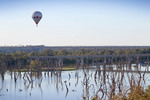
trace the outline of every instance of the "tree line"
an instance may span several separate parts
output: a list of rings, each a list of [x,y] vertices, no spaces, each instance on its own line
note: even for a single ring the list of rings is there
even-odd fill
[[[11,66],[16,66],[20,60],[22,66],[23,64],[24,66],[28,64],[28,59],[29,57],[38,56],[64,56],[81,55],[111,55],[128,54],[149,54],[150,52],[150,48],[130,49],[98,49],[100,48],[94,49],[90,49],[84,48],[82,49],[76,50],[72,49],[66,50],[67,49],[53,50],[49,49],[45,49],[39,52],[37,51],[32,51],[30,52],[26,51],[20,52],[22,51],[18,51],[11,53],[4,53],[0,52],[0,62],[2,66],[2,63],[6,63],[3,65],[6,65],[10,67]],[[67,60],[68,62],[69,64],[69,60]]]

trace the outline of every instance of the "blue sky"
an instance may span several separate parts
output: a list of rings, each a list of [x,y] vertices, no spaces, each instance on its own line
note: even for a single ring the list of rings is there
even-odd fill
[[[100,46],[127,45],[146,46],[150,45],[150,0],[0,0],[0,47],[5,45],[9,46],[20,45],[36,45],[57,46]],[[37,28],[31,17],[34,11],[42,11],[43,17],[40,22]]]

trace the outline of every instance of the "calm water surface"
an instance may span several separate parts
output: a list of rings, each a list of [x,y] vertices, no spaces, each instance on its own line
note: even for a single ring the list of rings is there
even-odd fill
[[[113,79],[117,82],[117,80],[122,77],[118,76],[118,75],[122,74],[120,73],[106,72],[106,75],[104,79],[103,72],[101,72],[96,74],[96,69],[85,70],[79,69],[80,70],[68,71],[63,71],[61,72],[61,76],[56,74],[56,73],[51,74],[51,72],[47,73],[48,72],[41,72],[41,73],[40,77],[34,74],[33,75],[32,77],[33,81],[31,84],[28,80],[28,78],[30,78],[28,73],[26,71],[26,75],[29,77],[23,77],[25,73],[25,72],[21,72],[21,77],[18,72],[17,74],[16,72],[17,79],[16,83],[14,77],[14,71],[12,74],[8,71],[6,72],[4,76],[4,80],[3,81],[1,76],[0,79],[0,100],[83,100],[83,97],[86,97],[86,99],[90,98],[95,95],[100,86],[105,85],[105,87],[103,87],[104,91],[109,92],[110,89],[113,84]],[[124,73],[124,77],[122,82],[122,86],[124,87],[129,88],[129,76],[130,78],[132,74],[136,80],[137,78],[138,80],[139,74],[137,73]],[[150,79],[149,74],[145,74],[145,82],[142,80],[141,84],[146,88],[150,83]],[[119,91],[117,87],[117,83],[116,84],[116,88],[115,92],[117,93]],[[100,93],[99,91],[99,95],[102,95],[101,91]],[[107,87],[107,91],[105,90]]]

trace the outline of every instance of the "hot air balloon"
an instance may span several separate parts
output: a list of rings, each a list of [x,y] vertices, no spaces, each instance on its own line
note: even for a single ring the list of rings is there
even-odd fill
[[[36,24],[37,27],[38,25],[38,24],[42,17],[42,13],[38,11],[36,11],[32,14],[32,18]]]

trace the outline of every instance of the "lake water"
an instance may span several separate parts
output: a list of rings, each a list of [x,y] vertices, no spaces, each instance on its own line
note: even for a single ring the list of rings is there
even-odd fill
[[[118,85],[121,80],[121,76],[122,76],[121,72],[106,72],[105,77],[104,76],[103,72],[97,72],[96,74],[96,69],[91,69],[87,70],[77,69],[79,70],[67,71],[62,71],[60,76],[56,72],[51,74],[51,72],[47,73],[48,72],[42,72],[41,71],[40,76],[35,75],[35,73],[33,73],[32,78],[33,82],[30,83],[27,79],[31,77],[29,75],[26,71],[26,75],[29,77],[24,76],[25,72],[21,72],[21,76],[17,73],[13,72],[11,77],[11,72],[7,71],[4,76],[4,80],[3,81],[1,76],[0,79],[0,100],[83,100],[83,98],[89,99],[96,94],[97,90],[101,87],[106,94],[107,92],[108,93],[111,88],[115,83],[116,90],[115,88],[115,93],[119,93]],[[133,78],[138,81],[139,73],[128,73],[124,72],[123,77],[122,83],[121,87],[123,88],[122,91],[128,88],[129,88],[129,79]],[[144,87],[145,89],[149,84],[150,86],[150,74],[148,73],[144,75],[144,81],[142,77],[141,83]],[[101,97],[103,92],[99,91],[98,95]],[[15,83],[14,75],[15,74],[17,79]],[[104,95],[103,99],[104,98],[108,98],[105,93]]]

